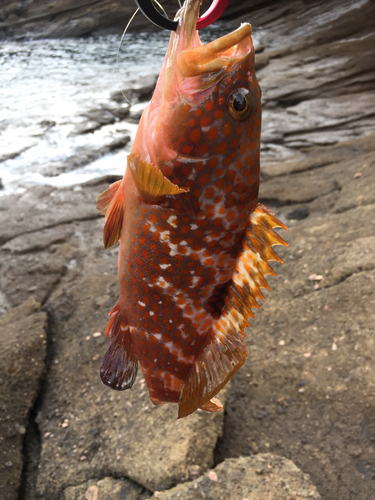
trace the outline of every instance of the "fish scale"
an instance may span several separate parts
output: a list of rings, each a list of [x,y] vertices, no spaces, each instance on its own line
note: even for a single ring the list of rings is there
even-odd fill
[[[124,390],[133,386],[139,361],[153,404],[179,403],[179,417],[184,417],[199,408],[218,412],[222,407],[215,396],[245,361],[247,353],[243,340],[245,328],[258,299],[264,299],[259,287],[268,287],[263,275],[275,273],[266,262],[279,259],[270,247],[275,244],[286,244],[272,229],[283,226],[270,211],[258,203],[261,112],[261,93],[254,69],[254,51],[251,40],[251,26],[246,24],[228,35],[203,47],[194,28],[200,0],[186,0],[177,33],[172,35],[165,62],[152,99],[142,116],[123,180],[113,185],[99,197],[98,208],[105,214],[104,241],[106,248],[120,240],[118,264],[120,292],[119,300],[112,311],[106,332],[110,337],[110,346],[101,363],[101,379],[113,389]]]

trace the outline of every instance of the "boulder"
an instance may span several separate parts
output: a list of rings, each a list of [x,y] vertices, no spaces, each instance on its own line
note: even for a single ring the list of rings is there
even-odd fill
[[[197,500],[201,499],[220,500],[257,500],[261,499],[274,500],[317,500],[321,498],[315,487],[311,482],[309,476],[297,468],[295,464],[288,459],[267,453],[247,457],[227,459],[216,467],[194,481],[179,485],[172,489],[164,492],[155,492],[152,499],[165,500]]]

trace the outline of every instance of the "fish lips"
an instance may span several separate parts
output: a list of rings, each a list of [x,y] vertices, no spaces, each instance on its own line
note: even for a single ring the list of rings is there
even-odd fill
[[[254,52],[251,37],[252,28],[250,24],[244,23],[236,30],[214,41],[204,45],[186,49],[179,53],[177,60],[178,71],[182,79],[180,90],[187,96],[192,97],[201,98],[215,85],[216,85],[231,68],[243,60],[249,57],[254,58]]]

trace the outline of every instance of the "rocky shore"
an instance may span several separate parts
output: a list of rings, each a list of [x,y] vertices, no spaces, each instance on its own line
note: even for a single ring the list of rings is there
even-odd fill
[[[278,249],[285,265],[274,264],[278,277],[268,279],[272,290],[247,332],[248,360],[221,396],[226,410],[215,415],[199,412],[178,422],[173,406],[152,407],[141,375],[130,392],[116,393],[101,385],[97,368],[108,343],[103,334],[109,311],[118,296],[116,247],[105,252],[101,243],[103,222],[95,207],[97,196],[117,177],[109,176],[64,189],[40,185],[19,194],[0,197],[0,336],[2,348],[0,355],[2,397],[0,407],[0,482],[3,500],[125,500],[271,499],[369,500],[375,496],[375,115],[374,3],[370,1],[261,3],[246,20],[263,29],[256,64],[263,95],[263,139],[260,199],[291,228],[283,235],[291,247]],[[97,108],[76,133],[91,134],[109,125],[107,115]],[[131,117],[137,120],[137,108],[128,109],[118,96],[113,96],[111,112],[123,123]],[[46,7],[60,2],[33,2],[41,19]],[[148,84],[136,94],[146,96],[153,84]],[[229,15],[243,15],[242,7]],[[97,8],[107,2],[91,2]]]

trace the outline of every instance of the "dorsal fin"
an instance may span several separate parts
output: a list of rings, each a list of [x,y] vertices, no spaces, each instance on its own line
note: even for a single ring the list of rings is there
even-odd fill
[[[138,360],[134,353],[129,329],[121,314],[120,309],[117,303],[110,313],[111,317],[109,321],[105,332],[106,336],[110,335],[110,345],[102,360],[100,368],[100,378],[104,384],[116,390],[125,390],[131,388],[136,378],[138,365]]]
[[[204,407],[227,383],[244,363],[247,357],[247,350],[243,342],[244,335],[243,330],[248,324],[248,318],[253,315],[251,308],[259,306],[256,299],[260,298],[265,300],[259,288],[269,288],[264,276],[268,274],[276,275],[267,263],[268,259],[282,261],[271,249],[272,245],[288,245],[272,228],[279,227],[287,229],[264,205],[259,204],[250,216],[235,269],[232,275],[221,316],[213,325],[208,334],[207,339],[200,352],[189,374],[181,391],[179,405],[179,418],[185,417],[200,407]]]
[[[142,195],[146,200],[151,199],[157,199],[164,196],[171,195],[175,195],[189,192],[189,189],[181,188],[175,184],[172,183],[156,166],[141,159],[137,155],[131,154],[128,157],[128,165],[137,188]]]
[[[98,197],[97,207],[105,217],[105,222],[103,232],[103,242],[106,249],[117,243],[120,238],[125,206],[122,184],[122,180],[121,180],[114,183],[104,192]]]

